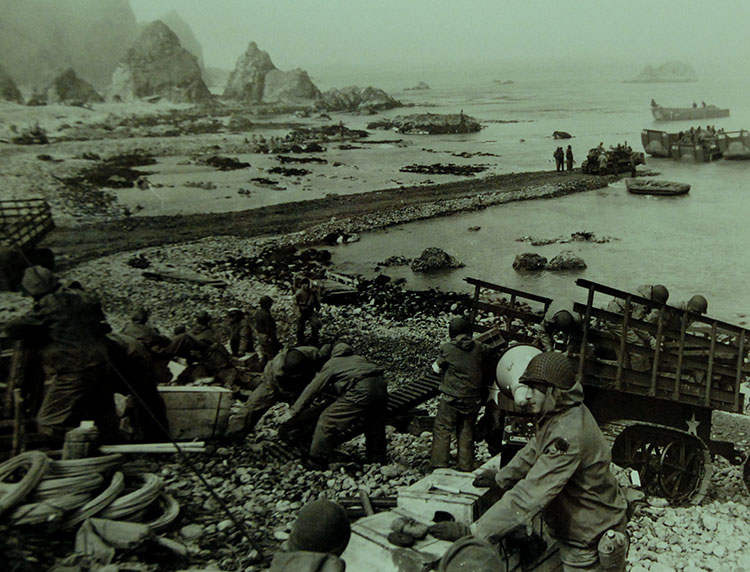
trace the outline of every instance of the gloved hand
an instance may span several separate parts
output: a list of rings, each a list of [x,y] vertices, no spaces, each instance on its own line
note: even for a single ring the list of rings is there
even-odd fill
[[[470,534],[470,527],[460,522],[450,521],[437,523],[429,527],[429,531],[431,535],[440,540],[455,541]]]
[[[498,485],[496,479],[496,471],[491,469],[487,469],[483,471],[473,480],[472,485],[479,488],[486,487],[491,487],[495,488],[499,486]]]

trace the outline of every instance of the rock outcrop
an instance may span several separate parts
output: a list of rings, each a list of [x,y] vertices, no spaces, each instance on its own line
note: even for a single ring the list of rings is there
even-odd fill
[[[440,248],[434,247],[428,247],[422,252],[420,256],[412,261],[411,266],[412,271],[417,272],[425,272],[435,270],[444,269],[459,268],[465,266],[454,257],[448,254]]]
[[[357,86],[351,86],[339,89],[332,89],[323,93],[321,99],[317,105],[318,109],[329,111],[347,111],[352,112],[356,111],[368,113],[376,111],[390,109],[402,106],[401,102],[393,98],[382,89],[371,87],[362,88]]]
[[[547,259],[539,254],[533,253],[523,253],[516,256],[512,265],[514,270],[540,270],[544,269],[547,263]]]
[[[79,78],[73,68],[69,68],[54,76],[42,89],[35,92],[30,99],[29,105],[63,104],[78,105],[95,102],[101,102],[105,99],[87,82]]]
[[[6,72],[4,68],[0,66],[0,100],[13,101],[11,102],[23,103],[23,98],[21,93],[10,75]]]
[[[173,31],[177,36],[183,48],[196,57],[198,64],[202,71],[205,71],[202,46],[194,34],[190,27],[174,9],[159,19]]]
[[[697,79],[695,72],[689,64],[683,62],[671,61],[663,64],[655,68],[650,65],[645,68],[634,78],[628,81],[628,83],[646,83],[695,82]]]
[[[81,0],[71,1],[49,0],[4,0],[0,12],[0,54],[4,55],[3,64],[17,85],[40,85],[57,70],[72,67],[80,77],[92,83],[96,88],[101,89],[108,84],[114,70],[137,35],[136,19],[128,0]]]
[[[309,103],[316,100],[320,97],[320,91],[313,83],[305,71],[297,69],[286,72],[277,69],[267,52],[260,50],[255,42],[250,42],[248,48],[238,59],[234,69],[229,78],[222,96],[227,99],[232,99],[251,104],[270,103]]]
[[[201,71],[196,58],[182,47],[176,34],[162,22],[157,20],[146,27],[113,74],[110,89],[110,97],[114,99],[127,100],[156,97],[162,97],[173,102],[200,102],[210,99],[211,95],[202,78]]]
[[[578,270],[585,269],[587,266],[584,260],[572,251],[567,250],[560,253],[549,261],[546,266],[547,270],[555,271],[562,270]]]
[[[405,88],[404,91],[414,91],[429,90],[430,86],[425,83],[426,82],[420,81],[414,86],[410,88]]]
[[[422,134],[444,134],[477,132],[481,130],[482,126],[477,120],[462,113],[458,114],[438,114],[428,113],[400,116],[369,123],[367,129],[393,129],[401,133]]]

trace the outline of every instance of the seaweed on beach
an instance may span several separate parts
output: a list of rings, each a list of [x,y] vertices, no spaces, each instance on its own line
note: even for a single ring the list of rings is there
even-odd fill
[[[413,164],[401,168],[399,172],[404,172],[421,174],[440,175],[472,176],[477,173],[480,173],[487,170],[487,167],[482,165],[467,165],[461,166],[453,164],[445,164],[438,163],[430,165],[423,165]]]

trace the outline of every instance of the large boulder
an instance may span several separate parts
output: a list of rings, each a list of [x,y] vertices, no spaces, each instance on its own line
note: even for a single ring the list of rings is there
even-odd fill
[[[300,69],[296,69],[285,72],[277,69],[267,52],[260,50],[255,42],[250,42],[248,48],[238,59],[234,69],[229,78],[223,93],[223,98],[238,100],[245,103],[255,104],[266,103],[291,103],[310,102],[316,100],[320,97],[320,91],[313,83],[306,72]]]
[[[66,104],[79,105],[87,103],[98,102],[104,101],[103,97],[87,82],[79,78],[76,74],[73,68],[69,68],[54,76],[41,90],[35,92],[29,101],[29,105],[59,104]]]
[[[421,134],[444,134],[477,132],[481,130],[481,124],[475,119],[462,113],[458,114],[442,114],[426,113],[401,116],[369,123],[367,129],[394,129],[400,133]]]
[[[113,74],[110,95],[113,99],[129,100],[142,98],[161,97],[177,103],[206,101],[212,97],[203,80],[196,57],[183,48],[176,34],[162,22],[157,20],[145,28]]]
[[[539,254],[533,253],[523,253],[516,256],[512,265],[513,269],[517,270],[543,270],[547,263],[547,259]]]
[[[411,266],[412,271],[417,272],[423,272],[442,269],[459,268],[465,266],[455,258],[439,248],[435,247],[428,247],[422,252],[420,256],[412,261]]]
[[[689,64],[682,62],[672,61],[663,64],[655,68],[650,65],[645,67],[636,77],[629,81],[629,83],[644,83],[695,82],[697,79],[694,69]]]
[[[546,266],[547,270],[555,271],[562,270],[578,270],[585,269],[587,266],[584,260],[572,251],[567,250],[560,253],[549,261]]]
[[[402,103],[392,97],[381,89],[372,87],[363,88],[356,86],[350,86],[339,89],[332,89],[323,93],[321,99],[317,105],[318,109],[329,111],[360,111],[369,112],[390,109],[402,106]]]
[[[13,80],[7,73],[4,68],[0,65],[0,100],[13,101],[11,102],[23,103],[23,97]]]

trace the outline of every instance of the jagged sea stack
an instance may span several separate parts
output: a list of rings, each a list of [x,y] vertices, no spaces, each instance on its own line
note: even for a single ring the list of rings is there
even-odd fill
[[[234,69],[229,78],[223,94],[224,99],[236,100],[248,104],[273,103],[310,103],[320,98],[320,92],[304,70],[296,69],[289,71],[282,71],[276,68],[268,54],[264,51],[260,50],[255,42],[250,42],[248,48],[238,59]]]
[[[39,91],[35,92],[31,100],[30,104],[42,105],[45,104],[73,104],[78,105],[86,103],[101,102],[105,99],[87,82],[78,77],[73,68],[68,68],[56,75]]]
[[[182,47],[176,34],[162,22],[157,20],[145,28],[113,74],[110,90],[110,97],[114,99],[128,100],[158,96],[177,103],[207,101],[211,95],[202,78],[201,71],[196,58]]]

